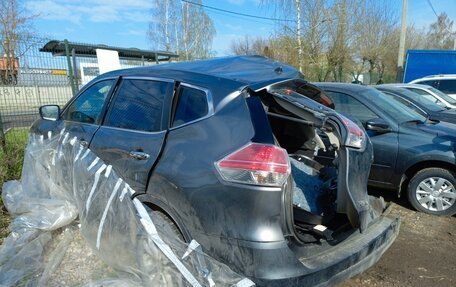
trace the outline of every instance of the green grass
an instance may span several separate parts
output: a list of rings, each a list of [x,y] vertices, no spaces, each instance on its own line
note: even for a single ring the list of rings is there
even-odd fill
[[[20,179],[21,175],[24,153],[28,139],[28,128],[22,128],[20,129],[13,129],[8,132],[5,137],[5,146],[0,148],[0,188],[2,188],[4,182],[15,179]],[[8,233],[8,227],[10,220],[10,218],[3,204],[2,198],[0,195],[0,245],[3,241],[3,239]]]

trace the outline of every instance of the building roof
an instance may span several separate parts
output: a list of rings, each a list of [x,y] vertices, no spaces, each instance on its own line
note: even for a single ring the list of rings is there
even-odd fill
[[[117,51],[121,59],[143,59],[146,61],[168,61],[172,58],[177,58],[180,56],[174,53],[163,51],[142,50],[137,48],[126,48],[111,46],[100,44],[84,44],[72,42],[68,42],[70,53],[74,48],[76,56],[92,57],[96,56],[96,49],[100,49],[111,50]],[[40,52],[49,52],[55,55],[65,55],[65,41],[52,40],[47,43],[41,48],[40,47]]]

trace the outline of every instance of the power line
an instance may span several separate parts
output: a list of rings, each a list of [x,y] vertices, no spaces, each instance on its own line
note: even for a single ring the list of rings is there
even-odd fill
[[[434,8],[430,0],[427,0],[427,1],[435,15],[436,15],[437,19],[439,17]]]
[[[295,20],[287,19],[276,18],[264,17],[255,15],[240,13],[228,10],[218,8],[211,6],[201,4],[190,1],[185,0],[181,0],[181,1],[192,5],[199,6],[204,8],[222,12],[231,14],[241,16],[247,17],[260,19],[267,20],[275,21],[290,22],[296,22]]]

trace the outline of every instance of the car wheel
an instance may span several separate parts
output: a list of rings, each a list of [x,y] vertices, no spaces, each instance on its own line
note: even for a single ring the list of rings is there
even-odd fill
[[[150,244],[150,241],[147,236],[141,234],[137,248],[137,257],[142,283],[145,286],[184,286],[184,280],[181,275],[174,266],[154,244]],[[177,254],[181,254],[186,246],[184,239],[178,228],[168,216],[159,211],[154,211],[146,207],[161,239]]]
[[[410,181],[408,188],[408,198],[413,207],[420,211],[435,215],[451,215],[456,214],[456,181],[455,174],[446,169],[436,168],[427,168],[416,173]]]

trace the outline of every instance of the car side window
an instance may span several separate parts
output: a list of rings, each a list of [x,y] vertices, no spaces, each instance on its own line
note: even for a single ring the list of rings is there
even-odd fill
[[[441,81],[440,79],[439,87],[438,89],[443,92],[449,94],[456,94],[456,79],[442,79]]]
[[[135,79],[124,79],[121,84],[115,97],[114,102],[105,121],[104,125],[114,127],[139,131],[154,132],[161,130],[162,112],[164,98],[167,93],[169,83],[151,80]]]
[[[439,81],[435,80],[425,80],[427,81],[423,81],[416,83],[419,84],[428,85],[433,87],[436,88],[438,87],[439,83]]]
[[[93,85],[86,90],[71,103],[61,116],[65,120],[84,123],[95,124],[100,124],[102,117],[103,106],[110,91],[116,80],[113,79],[109,80],[101,81]]]
[[[203,117],[207,115],[209,111],[207,97],[206,92],[198,89],[192,88],[185,86],[181,86],[179,90],[177,104],[174,116],[172,127],[175,127],[183,124],[188,123]]]
[[[357,119],[364,125],[367,121],[379,117],[365,105],[353,97],[343,93],[335,92],[327,92],[327,95],[333,100],[335,107],[336,111],[343,114],[352,116]]]
[[[406,88],[409,90],[424,97],[425,98],[435,103],[440,103],[440,102],[437,98],[423,90],[419,89],[411,88]]]

